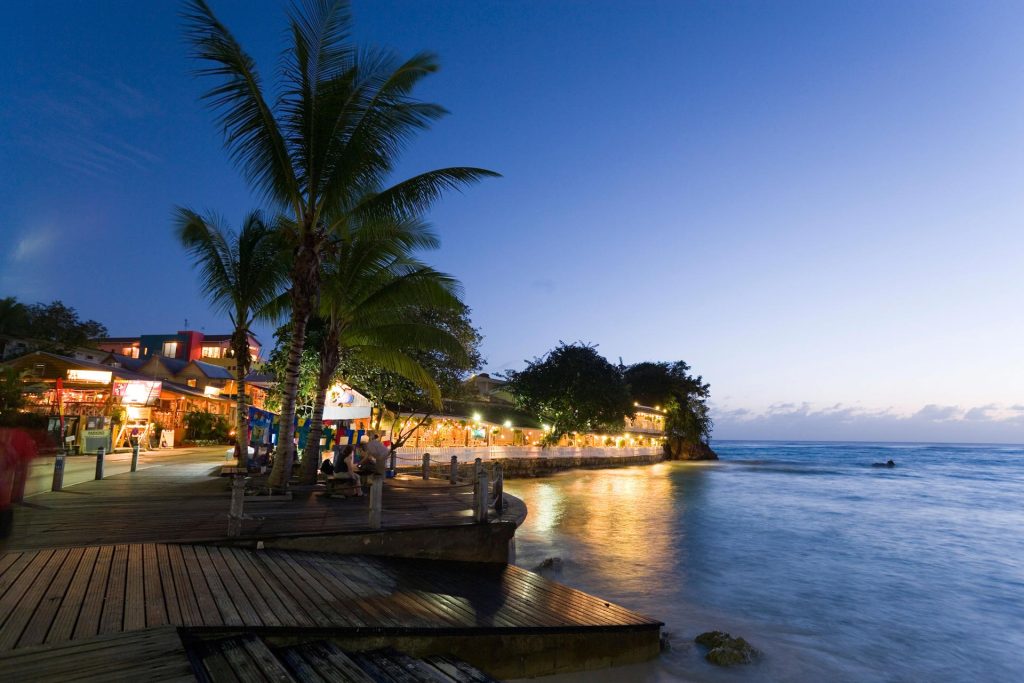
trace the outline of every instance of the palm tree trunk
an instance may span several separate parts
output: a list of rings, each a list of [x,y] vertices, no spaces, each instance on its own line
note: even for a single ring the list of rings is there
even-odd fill
[[[282,399],[279,434],[273,468],[267,484],[274,488],[285,488],[290,478],[294,456],[293,445],[295,430],[296,403],[301,359],[303,353],[308,322],[319,293],[320,277],[320,262],[316,235],[312,234],[312,225],[307,225],[302,244],[297,248],[291,275],[292,325],[292,334],[285,374],[285,383]]]
[[[319,468],[321,458],[319,449],[320,441],[323,431],[323,416],[326,399],[326,394],[329,387],[328,383],[319,382],[316,395],[306,442],[302,457],[301,484],[312,484],[316,483],[317,472]]]
[[[238,468],[248,467],[248,442],[247,397],[245,391],[245,378],[249,365],[248,335],[244,335],[244,342],[239,339],[240,333],[236,329],[235,338],[231,341],[234,347],[236,362],[235,366],[236,396],[235,453]]]
[[[308,315],[308,305],[305,311],[300,311],[293,307],[292,324],[292,333],[285,373],[285,383],[282,395],[279,433],[272,472],[268,480],[269,486],[276,488],[285,488],[290,477],[293,461],[293,443],[295,432],[295,407],[299,376],[299,368],[304,347]]]
[[[323,431],[323,415],[326,399],[326,393],[330,387],[336,371],[340,363],[339,330],[332,324],[323,340],[323,345],[320,351],[320,365],[317,386],[317,390],[306,444],[303,454],[303,462],[301,480],[303,484],[315,484],[320,462],[319,442]]]

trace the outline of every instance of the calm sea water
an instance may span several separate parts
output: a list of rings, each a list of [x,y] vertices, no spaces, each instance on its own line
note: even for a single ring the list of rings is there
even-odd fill
[[[558,677],[549,680],[623,681],[1024,681],[1024,446],[833,443],[715,442],[719,463],[667,463],[646,467],[571,472],[545,479],[508,481],[506,489],[526,501],[530,515],[517,534],[518,564],[531,569],[548,557],[562,558],[561,569],[544,573],[553,578],[663,620],[673,648],[654,662],[592,674]],[[712,628],[743,636],[766,653],[760,664],[722,671],[705,663],[692,637]],[[880,470],[869,465],[892,458],[898,467]]]

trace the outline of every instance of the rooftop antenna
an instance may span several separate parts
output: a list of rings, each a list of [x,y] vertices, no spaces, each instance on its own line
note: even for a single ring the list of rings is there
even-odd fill
[[[184,320],[184,329],[187,330],[188,330],[188,321],[187,316]]]

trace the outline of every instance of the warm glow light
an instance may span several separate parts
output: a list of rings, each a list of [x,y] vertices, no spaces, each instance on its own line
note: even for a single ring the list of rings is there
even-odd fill
[[[204,394],[208,396],[219,396],[222,390],[213,386],[206,386],[204,389]]]
[[[479,413],[473,413],[473,418],[475,422],[480,422],[481,420],[481,414]]]
[[[108,371],[89,370],[67,369],[67,377],[69,381],[96,383],[108,384],[111,380],[112,372]]]
[[[511,428],[512,426],[512,424],[510,420],[506,420],[504,423],[504,427],[507,428]]]

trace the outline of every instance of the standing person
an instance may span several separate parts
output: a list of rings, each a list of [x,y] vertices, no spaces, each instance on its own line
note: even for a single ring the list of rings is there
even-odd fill
[[[379,434],[375,433],[371,435],[370,440],[366,447],[366,451],[373,457],[375,473],[382,475],[386,474],[389,451],[388,447],[381,442]]]
[[[37,445],[28,432],[20,428],[0,428],[0,540],[6,539],[10,534],[13,523],[14,510],[12,506],[14,495],[23,496],[24,483],[30,461],[37,454]],[[14,489],[17,484],[21,490],[15,492]]]

